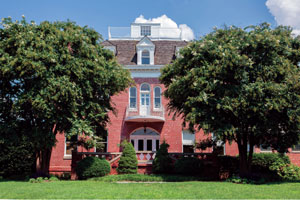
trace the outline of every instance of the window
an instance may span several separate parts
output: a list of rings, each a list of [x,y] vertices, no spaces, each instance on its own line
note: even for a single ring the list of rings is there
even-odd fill
[[[147,140],[147,151],[152,151],[152,139],[148,139],[150,140]]]
[[[154,108],[158,108],[157,109],[161,108],[161,88],[159,87],[155,87],[154,92]]]
[[[150,92],[150,85],[146,83],[143,83],[141,86],[141,92]]]
[[[151,36],[151,26],[141,26],[141,36]]]
[[[300,143],[296,145],[295,144],[292,148],[292,151],[296,151],[299,152],[300,150]]]
[[[65,156],[71,156],[72,154],[72,150],[76,150],[77,148],[77,143],[76,145],[77,139],[77,135],[72,135],[74,136],[69,136],[65,138]]]
[[[195,134],[192,132],[188,130],[183,130],[182,133],[182,141],[183,149],[183,153],[192,153],[194,152],[195,138]]]
[[[138,151],[143,151],[144,149],[144,140],[138,140]]]
[[[107,152],[107,137],[108,136],[104,137],[103,141],[99,142],[96,143],[95,152],[99,152],[104,153],[102,152]]]
[[[136,108],[137,106],[137,92],[136,87],[131,87],[129,93],[130,99],[129,99],[130,101],[129,106],[130,104],[130,108]]]
[[[143,51],[142,52],[142,64],[150,64],[150,55],[149,51],[145,50]]]
[[[263,152],[271,152],[272,150],[272,148],[270,147],[264,147],[262,144],[260,147],[260,151]]]

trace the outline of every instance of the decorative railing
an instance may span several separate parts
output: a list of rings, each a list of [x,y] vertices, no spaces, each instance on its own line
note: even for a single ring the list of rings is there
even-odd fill
[[[131,40],[140,39],[145,36],[140,35],[140,29],[134,29],[133,31],[131,27],[108,27],[108,32],[109,40],[114,39],[122,39]],[[152,39],[163,40],[167,39],[168,40],[181,40],[182,38],[182,33],[181,29],[177,28],[170,28],[156,27],[152,27],[151,31],[151,35],[147,36]]]
[[[140,110],[138,109],[133,109],[128,107],[130,106],[127,106],[126,111],[126,118],[129,117],[135,117],[139,116],[144,117],[159,117],[163,119],[166,117],[164,117],[165,115],[164,109],[163,107],[159,109],[155,109],[148,107],[150,108],[144,111],[145,112],[140,112]]]
[[[143,163],[148,164],[152,164],[153,161],[156,155],[156,152],[152,151],[138,151],[136,152],[136,156],[137,158],[139,163],[141,164]]]
[[[204,159],[206,160],[210,160],[215,158],[215,155],[212,153],[169,153],[170,157],[174,160],[175,160],[185,157],[193,157],[204,160]]]

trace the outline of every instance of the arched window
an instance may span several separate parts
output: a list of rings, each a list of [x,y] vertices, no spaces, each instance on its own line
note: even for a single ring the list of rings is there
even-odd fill
[[[130,104],[130,108],[136,108],[137,106],[137,92],[136,87],[131,87],[129,91],[129,95],[130,99],[129,99],[130,101],[129,106]]]
[[[142,64],[150,64],[150,54],[148,50],[143,50],[142,53]]]
[[[155,87],[154,90],[154,108],[158,108],[157,109],[161,108],[161,88],[159,87]]]
[[[150,85],[146,83],[143,83],[141,86],[141,91],[144,92],[150,92]]]

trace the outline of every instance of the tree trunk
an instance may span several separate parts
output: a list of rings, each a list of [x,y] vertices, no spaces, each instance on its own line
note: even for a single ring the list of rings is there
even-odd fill
[[[49,169],[51,153],[51,149],[44,149],[44,150],[37,152],[36,161],[36,173],[42,175],[48,175],[49,173]]]
[[[239,154],[239,174],[241,178],[246,177],[248,176],[250,172],[249,169],[250,169],[248,163],[247,146],[247,136],[248,135],[244,134],[241,136],[238,132],[237,135],[237,139]]]

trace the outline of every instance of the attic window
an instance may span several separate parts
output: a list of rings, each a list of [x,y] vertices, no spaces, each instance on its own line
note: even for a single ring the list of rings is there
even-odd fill
[[[145,50],[143,51],[142,52],[142,64],[150,64],[150,55],[149,51]]]
[[[102,48],[109,50],[115,55],[116,53],[116,47],[114,46],[105,46]]]
[[[141,26],[141,36],[151,36],[151,26]]]

